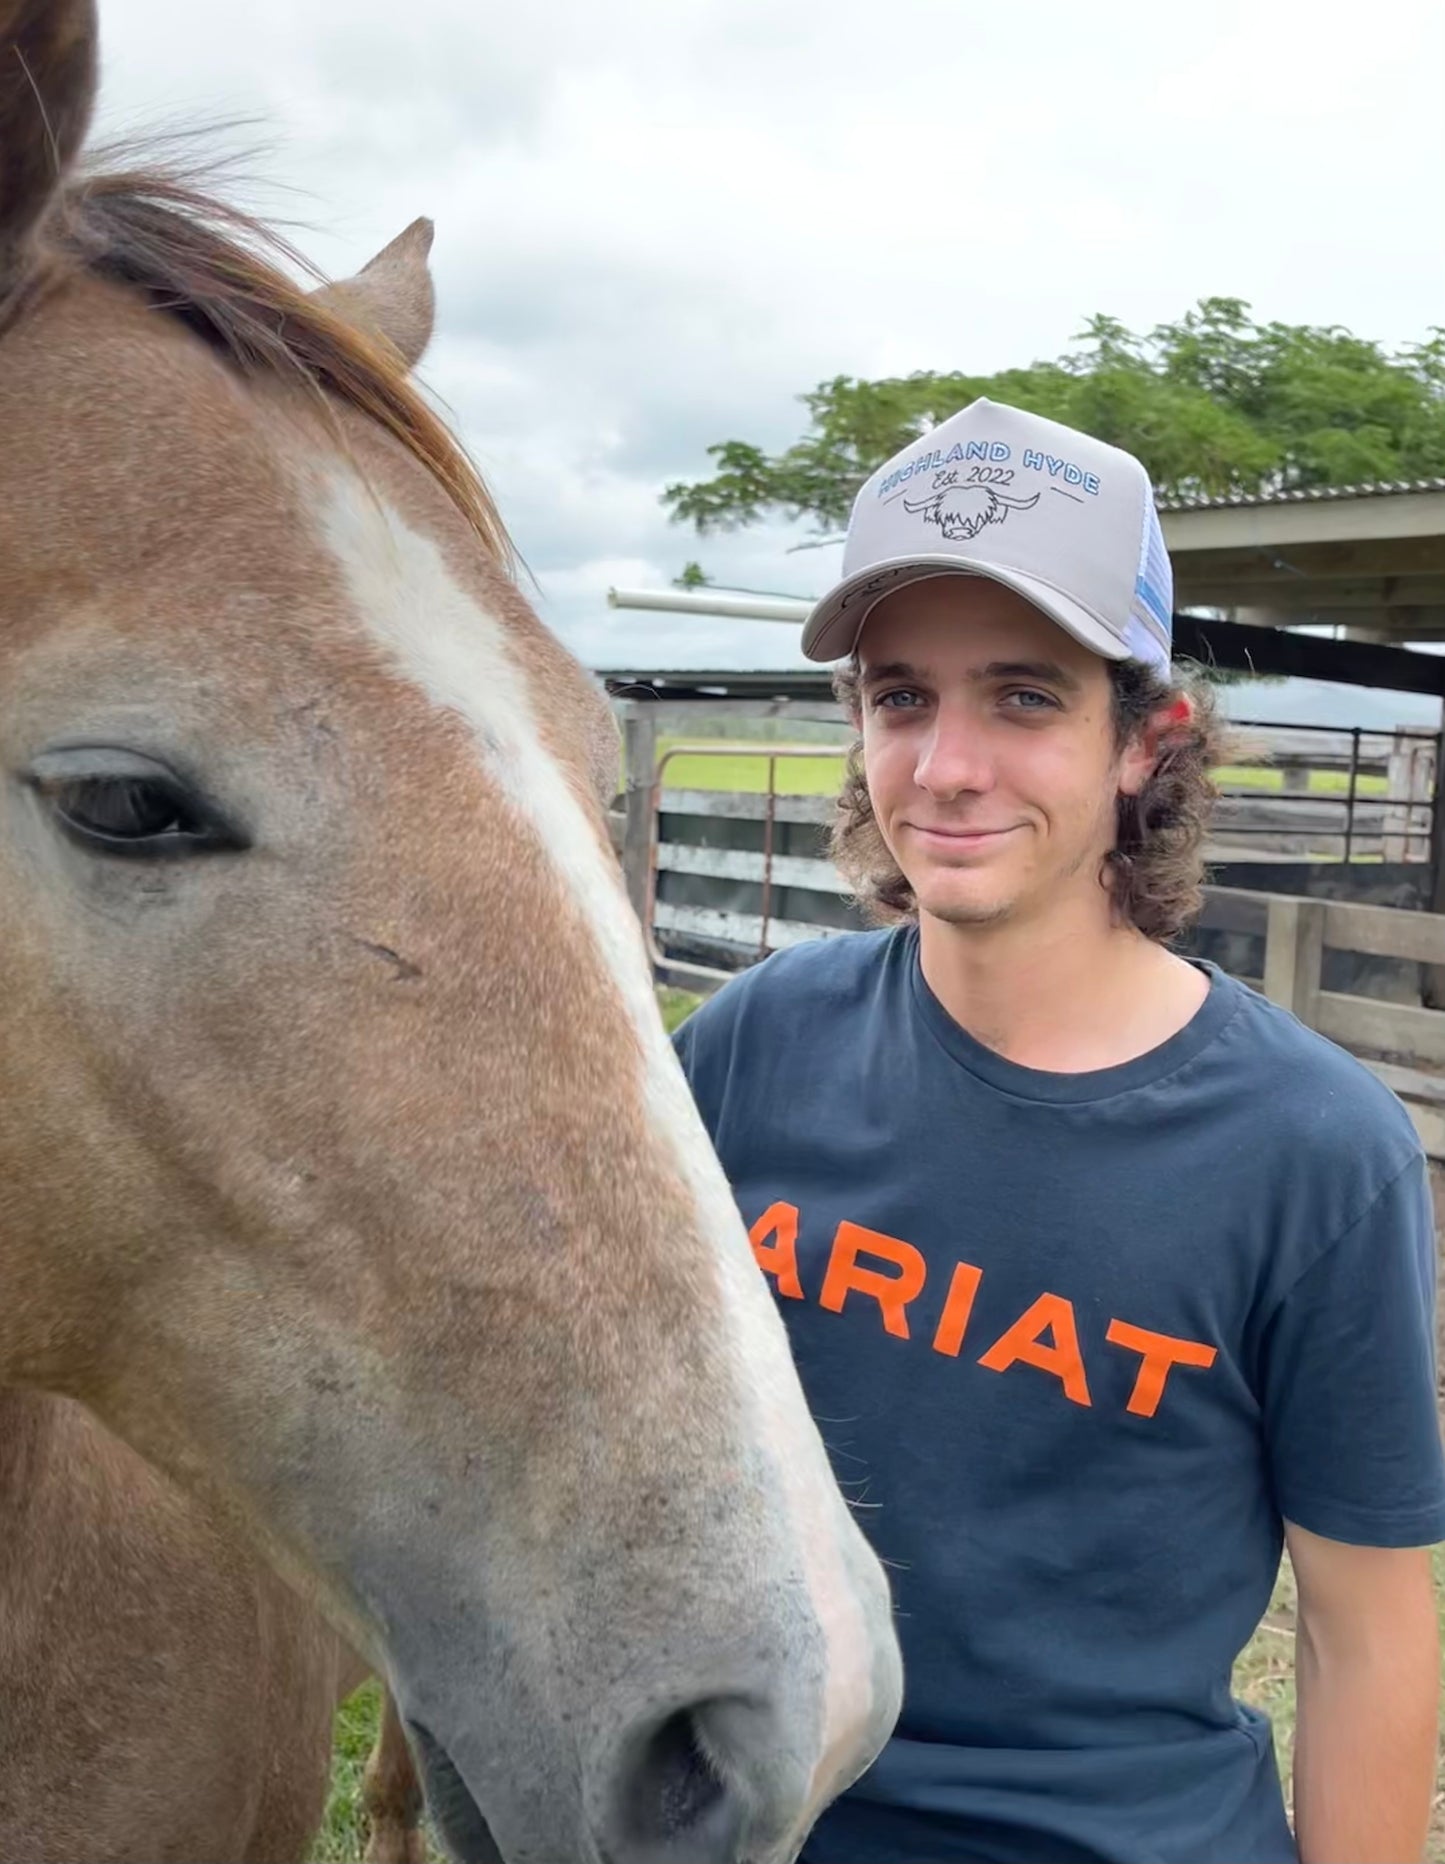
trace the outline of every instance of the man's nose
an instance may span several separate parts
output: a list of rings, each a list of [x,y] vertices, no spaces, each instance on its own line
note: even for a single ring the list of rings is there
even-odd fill
[[[915,770],[916,785],[938,800],[949,800],[963,794],[988,792],[994,786],[995,774],[986,734],[962,708],[939,708]]]

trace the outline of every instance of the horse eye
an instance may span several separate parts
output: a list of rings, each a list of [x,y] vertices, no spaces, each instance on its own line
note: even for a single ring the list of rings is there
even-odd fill
[[[39,760],[31,779],[69,839],[96,852],[139,858],[161,858],[245,848],[247,842],[171,771],[130,754],[117,753],[107,760],[105,753],[54,754]],[[109,761],[111,770],[97,767]]]

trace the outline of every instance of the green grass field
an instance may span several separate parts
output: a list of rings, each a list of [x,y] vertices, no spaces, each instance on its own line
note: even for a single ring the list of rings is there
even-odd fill
[[[1216,781],[1225,789],[1244,789],[1265,792],[1281,792],[1285,786],[1284,773],[1278,769],[1262,766],[1225,766],[1215,772]],[[1334,770],[1312,770],[1307,773],[1306,789],[1315,794],[1345,796],[1349,790],[1348,772]],[[1359,798],[1388,795],[1387,778],[1369,773],[1358,773],[1356,781],[1356,793]]]
[[[309,1864],[359,1864],[366,1843],[365,1822],[360,1800],[363,1770],[376,1738],[380,1715],[380,1686],[373,1681],[362,1686],[342,1706],[336,1718],[331,1786],[324,1823],[310,1854]]]
[[[716,752],[685,751],[669,760],[662,777],[667,788],[762,793],[768,789],[768,761],[766,753],[744,743],[729,744],[720,741]],[[784,795],[835,795],[841,784],[844,763],[843,756],[812,755],[805,758],[781,756],[777,759],[776,793]],[[1284,789],[1284,772],[1267,766],[1224,766],[1215,773],[1217,782],[1225,789],[1276,793]],[[1334,770],[1313,770],[1307,773],[1307,789],[1322,796],[1348,794],[1348,773]],[[1383,796],[1389,792],[1385,777],[1360,773],[1355,790],[1360,797]],[[667,752],[678,740],[661,740],[658,751]]]
[[[768,755],[744,744],[726,745],[720,743],[717,752],[685,752],[669,760],[662,773],[665,788],[716,790],[746,793],[765,793],[768,787]],[[786,795],[835,795],[842,782],[843,756],[811,755],[806,757],[782,756],[777,759],[776,793]],[[661,740],[658,755],[666,753],[672,741]]]

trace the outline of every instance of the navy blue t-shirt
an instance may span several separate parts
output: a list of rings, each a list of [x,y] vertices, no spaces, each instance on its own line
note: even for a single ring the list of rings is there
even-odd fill
[[[1405,1111],[1362,1065],[1217,969],[1205,1003],[1187,1027],[1147,1056],[1098,1072],[1060,1076],[1014,1065],[973,1040],[944,1010],[921,976],[915,928],[831,939],[779,954],[729,984],[678,1031],[677,1049],[787,1324],[803,1384],[844,1490],[891,1574],[905,1665],[905,1709],[895,1737],[872,1770],[821,1819],[804,1854],[811,1864],[967,1859],[974,1864],[1280,1864],[1295,1858],[1267,1721],[1232,1698],[1231,1667],[1266,1609],[1282,1551],[1282,1517],[1340,1542],[1409,1547],[1445,1538],[1445,1481],[1434,1393],[1434,1239],[1425,1161]]]

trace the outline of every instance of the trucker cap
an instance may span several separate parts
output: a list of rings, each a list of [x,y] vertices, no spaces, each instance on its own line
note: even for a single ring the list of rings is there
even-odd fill
[[[846,536],[840,581],[815,604],[803,628],[802,649],[814,661],[833,661],[852,653],[871,608],[901,585],[949,573],[986,577],[1017,591],[1086,647],[1109,660],[1137,659],[1167,672],[1171,645],[1172,573],[1146,471],[1133,455],[1048,419],[981,397],[900,451],[869,478],[855,498]]]

